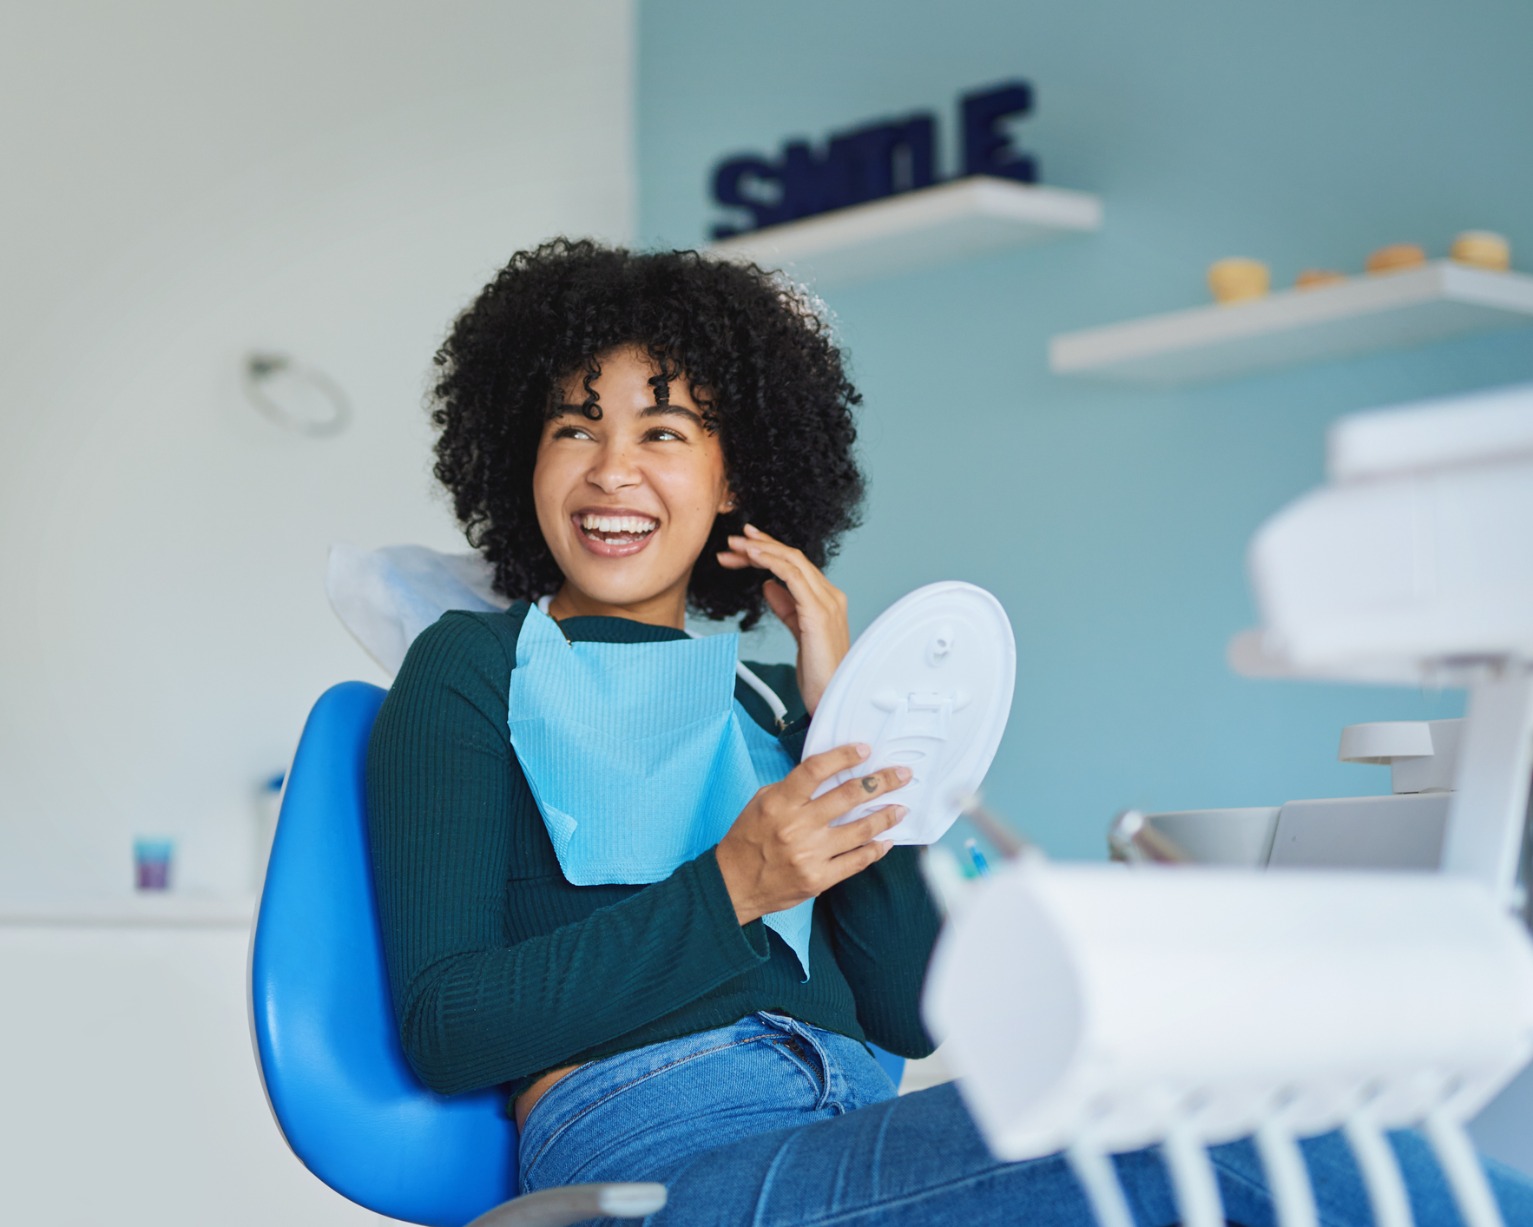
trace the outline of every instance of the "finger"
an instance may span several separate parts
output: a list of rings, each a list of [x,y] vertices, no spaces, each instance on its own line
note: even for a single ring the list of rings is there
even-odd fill
[[[860,872],[885,856],[893,845],[889,841],[873,840],[853,850],[831,858],[826,865],[827,873],[832,879],[829,885],[834,885]]]
[[[747,555],[738,550],[730,549],[716,552],[716,557],[720,564],[729,569],[746,569],[756,566]]]
[[[864,761],[871,752],[871,747],[863,743],[855,743],[841,746],[807,757],[785,777],[783,783],[789,785],[796,796],[801,800],[807,800],[819,785],[841,772],[854,768]]]
[[[828,824],[876,797],[883,796],[904,786],[911,778],[910,768],[899,766],[857,776],[832,789],[812,802],[817,818]]]
[[[812,567],[813,563],[808,563],[807,556],[802,551],[775,537],[751,523],[743,525],[743,534],[748,543],[765,547],[774,547],[798,556]]]
[[[727,538],[730,545],[729,549],[718,552],[716,556],[722,565],[735,569],[755,568],[760,570],[773,571],[773,565],[743,537],[731,536]]]
[[[797,563],[817,574],[821,574],[820,570],[812,564],[802,550],[768,534],[751,524],[746,524],[740,537],[742,548],[748,551],[758,551],[764,556],[778,556],[791,563]]]
[[[866,844],[899,823],[909,813],[908,806],[892,804],[877,809],[854,822],[828,828],[828,835],[835,854],[840,854]]]
[[[743,537],[732,536],[728,539],[732,548],[748,557],[752,565],[769,571],[781,581],[798,603],[830,614],[844,610],[845,596],[799,550],[776,543],[757,542]]]
[[[754,559],[764,560],[761,565],[765,565],[765,560],[772,560],[796,570],[806,568],[818,572],[800,550],[779,542],[738,535],[730,535],[726,539],[732,549]]]
[[[756,535],[734,534],[726,538],[731,547],[752,557],[779,559],[790,566],[808,568],[818,573],[801,550],[762,534],[757,530]]]

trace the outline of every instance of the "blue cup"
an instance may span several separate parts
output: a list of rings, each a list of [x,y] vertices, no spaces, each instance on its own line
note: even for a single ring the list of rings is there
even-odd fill
[[[140,891],[165,891],[169,889],[174,852],[174,841],[166,838],[139,838],[134,840],[135,888]]]

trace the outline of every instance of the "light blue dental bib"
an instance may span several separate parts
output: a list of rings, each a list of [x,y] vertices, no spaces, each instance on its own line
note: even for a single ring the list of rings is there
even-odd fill
[[[528,611],[519,636],[509,690],[509,738],[540,810],[564,876],[574,885],[655,883],[720,841],[758,789],[783,778],[797,764],[775,738],[752,719],[734,699],[738,634],[645,643],[570,642],[550,617],[534,606]],[[813,898],[791,908],[762,918],[796,954],[807,981]]]

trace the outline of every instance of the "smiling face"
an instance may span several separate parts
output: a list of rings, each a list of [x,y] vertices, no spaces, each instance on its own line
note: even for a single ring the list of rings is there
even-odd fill
[[[683,626],[688,582],[717,516],[733,507],[719,438],[705,428],[701,411],[681,377],[668,382],[669,397],[660,403],[650,380],[659,370],[643,351],[625,347],[600,356],[601,374],[590,383],[602,416],[592,421],[580,408],[587,398],[583,373],[570,377],[559,391],[554,414],[543,426],[533,473],[533,490],[540,530],[565,579],[551,607],[557,617],[598,614],[678,627]]]

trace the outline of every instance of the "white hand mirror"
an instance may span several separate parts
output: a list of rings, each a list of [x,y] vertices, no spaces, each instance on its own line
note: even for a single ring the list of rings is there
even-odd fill
[[[857,775],[900,764],[910,768],[914,778],[896,793],[873,799],[837,820],[837,825],[854,820],[886,804],[905,804],[910,813],[881,837],[897,844],[929,844],[940,838],[958,817],[962,800],[977,789],[994,758],[1009,715],[1015,680],[1015,642],[1006,613],[993,595],[970,583],[947,581],[924,586],[893,604],[860,635],[832,678],[814,716],[805,745],[804,757],[860,740],[873,748],[868,761],[831,779],[816,792],[817,796]]]

